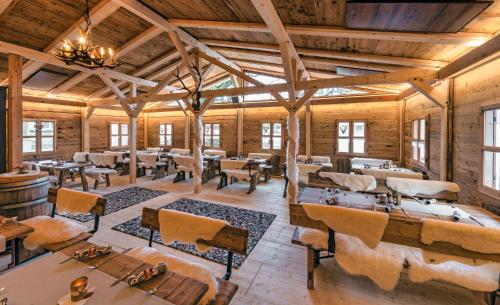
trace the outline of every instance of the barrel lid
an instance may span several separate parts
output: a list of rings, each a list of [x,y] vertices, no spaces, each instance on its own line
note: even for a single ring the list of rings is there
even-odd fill
[[[17,173],[17,171],[13,172],[6,173],[0,174],[0,183],[11,183],[20,182],[38,179],[40,178],[47,177],[49,172],[45,172],[33,170],[28,170],[26,173],[22,174]]]

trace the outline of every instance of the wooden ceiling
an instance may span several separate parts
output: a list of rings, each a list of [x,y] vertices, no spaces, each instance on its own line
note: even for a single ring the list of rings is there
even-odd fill
[[[336,77],[381,71],[389,72],[408,67],[440,68],[500,32],[500,1],[467,1],[445,2],[417,1],[405,3],[332,0],[271,0],[306,68],[317,77]],[[278,43],[251,2],[247,0],[140,0],[139,2],[243,68],[264,72],[283,74]],[[121,64],[115,70],[122,73],[158,82],[173,71],[180,58],[168,34],[159,30],[154,25],[111,0],[89,0],[90,7],[97,12],[93,39],[98,44],[126,50],[119,60]],[[9,5],[4,8],[0,3],[0,41],[10,43],[47,53],[68,29],[75,28],[82,16],[82,2],[74,0],[6,0]],[[25,88],[39,90],[41,94],[57,95],[63,98],[78,99],[104,97],[112,94],[99,77],[86,75],[64,67],[46,65],[25,79]],[[0,81],[6,77],[7,67],[5,55],[0,54]],[[404,90],[406,86],[386,86],[387,91]],[[211,79],[218,76],[224,71],[215,68],[210,74]],[[129,85],[124,81],[115,81],[124,90]],[[126,47],[134,41],[142,41],[133,48]],[[373,86],[377,91],[385,86]],[[187,74],[187,70],[183,69],[180,74]]]

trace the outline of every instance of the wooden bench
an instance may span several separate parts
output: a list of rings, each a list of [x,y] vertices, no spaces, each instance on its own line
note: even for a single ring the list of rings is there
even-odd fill
[[[257,189],[257,184],[259,181],[259,176],[258,172],[256,172],[249,176],[250,180],[250,185],[247,194],[250,194]],[[223,170],[220,174],[220,180],[218,185],[217,190],[219,190],[227,186],[228,184],[228,177],[227,173]],[[237,177],[231,176],[230,184],[232,184],[238,181]]]
[[[226,267],[226,273],[223,278],[228,281],[232,273],[232,266],[233,254],[236,253],[243,255],[247,255],[248,231],[245,229],[229,225],[220,230],[212,240],[199,240],[196,242],[212,247],[214,247],[228,251],[228,257]],[[152,246],[154,231],[159,231],[160,227],[158,216],[160,210],[146,207],[143,211],[141,219],[141,226],[150,229],[149,244],[147,245]]]

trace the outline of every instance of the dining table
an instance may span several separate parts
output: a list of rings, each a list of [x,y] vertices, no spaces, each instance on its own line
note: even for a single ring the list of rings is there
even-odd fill
[[[0,286],[4,288],[0,298],[7,297],[9,305],[25,305],[29,304],[44,305],[53,305],[70,293],[70,283],[77,278],[84,276],[88,277],[89,287],[93,287],[93,294],[86,300],[85,305],[103,305],[107,304],[126,305],[196,305],[208,290],[208,285],[200,281],[169,270],[167,264],[167,271],[147,281],[131,286],[125,282],[129,274],[134,274],[152,266],[124,253],[113,251],[109,254],[83,260],[69,259],[76,250],[87,248],[94,245],[90,242],[84,241],[59,251],[30,262],[0,276]]]
[[[324,230],[328,230],[326,224],[322,221],[309,218],[301,203],[314,203],[381,212],[389,214],[389,220],[382,237],[382,241],[393,243],[456,256],[500,262],[500,255],[479,253],[467,250],[453,244],[441,242],[436,242],[431,245],[427,245],[420,242],[422,223],[423,219],[436,219],[467,224],[475,226],[500,228],[500,217],[481,207],[470,205],[454,204],[443,202],[428,203],[420,200],[409,198],[403,198],[400,206],[392,205],[389,210],[387,204],[379,204],[379,195],[347,191],[331,188],[306,188],[299,195],[298,204],[289,204],[290,214],[290,224],[298,226]]]
[[[20,261],[20,255],[21,243],[24,238],[30,233],[34,231],[32,227],[27,226],[17,221],[13,222],[3,223],[4,217],[0,215],[0,235],[4,238],[6,243],[9,242],[11,243],[12,254],[13,258],[13,265],[15,266],[19,265]]]
[[[36,161],[36,165],[43,171],[48,171],[51,175],[58,173],[58,188],[67,187],[72,188],[81,186],[85,192],[89,190],[87,179],[86,180],[85,168],[92,166],[91,163],[64,162],[53,160]],[[76,183],[66,183],[66,177],[72,172],[79,172],[80,176],[81,182],[80,184]]]

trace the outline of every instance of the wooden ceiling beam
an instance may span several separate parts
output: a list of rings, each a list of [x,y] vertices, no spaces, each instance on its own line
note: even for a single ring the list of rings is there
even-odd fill
[[[130,40],[119,48],[116,52],[115,58],[117,59],[145,43],[163,32],[163,30],[153,26]],[[51,90],[46,94],[49,96],[57,96],[63,93],[76,85],[87,78],[92,74],[84,72],[80,72],[55,88]]]
[[[0,18],[2,17],[4,13],[8,12],[9,9],[16,4],[16,1],[12,0],[4,0],[0,1]]]
[[[343,60],[334,59],[319,57],[301,56],[302,63],[321,64],[326,64],[344,67],[377,71],[386,72],[392,72],[404,69],[403,67],[393,65],[370,63],[366,63],[357,61]],[[244,49],[221,47],[214,47],[215,50],[222,52],[227,55],[227,53],[236,54],[245,54],[251,56],[255,59],[257,59],[260,57],[267,57],[272,58],[269,60],[275,61],[275,58],[281,58],[282,56],[278,53],[275,52],[261,51],[249,49]]]
[[[167,32],[176,32],[181,40],[190,47],[197,48],[205,53],[234,68],[238,69],[239,67],[234,64],[218,53],[199,41],[188,33],[172,24],[162,16],[136,0],[112,0],[116,3],[143,19]]]
[[[119,7],[119,6],[114,3],[110,0],[102,0],[91,8],[89,14],[93,25],[95,26],[104,20],[115,12]],[[84,25],[85,21],[83,17],[81,17],[67,29],[47,45],[43,50],[43,52],[48,53],[52,51],[63,39],[67,39],[74,40],[79,34],[80,27]],[[23,81],[24,81],[38,71],[45,63],[38,61],[34,61],[28,57],[30,60],[23,65]],[[5,80],[1,83],[4,84]]]
[[[139,85],[150,87],[156,86],[157,83],[155,82],[132,76],[108,69],[96,69],[94,70],[76,65],[68,65],[53,56],[53,55],[13,44],[2,41],[0,41],[0,53],[11,54],[16,54],[34,61],[41,62],[43,65],[48,64],[72,70],[91,73],[97,75],[105,75],[113,79],[123,80],[129,82],[135,82]]]
[[[444,95],[437,89],[431,86],[421,79],[417,78],[413,78],[415,79],[411,79],[408,83],[416,90],[422,94],[430,100],[435,104],[441,108],[443,108],[447,107],[447,97]]]
[[[448,77],[456,75],[467,71],[491,60],[500,57],[500,33],[482,45],[474,49],[457,59],[453,61],[443,68],[438,72],[439,79],[444,79]]]
[[[354,61],[369,63],[393,65],[397,65],[416,68],[438,68],[446,66],[448,63],[444,61],[391,56],[372,54],[368,54],[349,52],[343,52],[337,51],[302,48],[296,48],[297,52],[301,55],[307,56]],[[252,43],[245,42],[229,41],[209,39],[200,39],[200,41],[218,50],[217,47],[233,48],[236,49],[261,51],[274,52],[279,52],[279,46],[270,44]]]
[[[71,100],[57,99],[50,98],[38,96],[23,95],[22,98],[23,102],[30,102],[35,103],[50,104],[57,105],[70,106],[81,107],[85,107],[88,105],[84,102],[76,101]]]
[[[475,47],[491,38],[492,34],[462,32],[454,33],[417,33],[405,32],[375,31],[348,29],[344,27],[323,26],[309,25],[284,25],[285,29],[289,35],[297,35],[342,38],[362,39],[413,42],[449,45],[470,46]],[[194,20],[174,19],[169,19],[170,23],[179,27],[190,28],[196,28],[239,31],[269,33],[271,32],[264,23],[249,23],[216,21]]]

